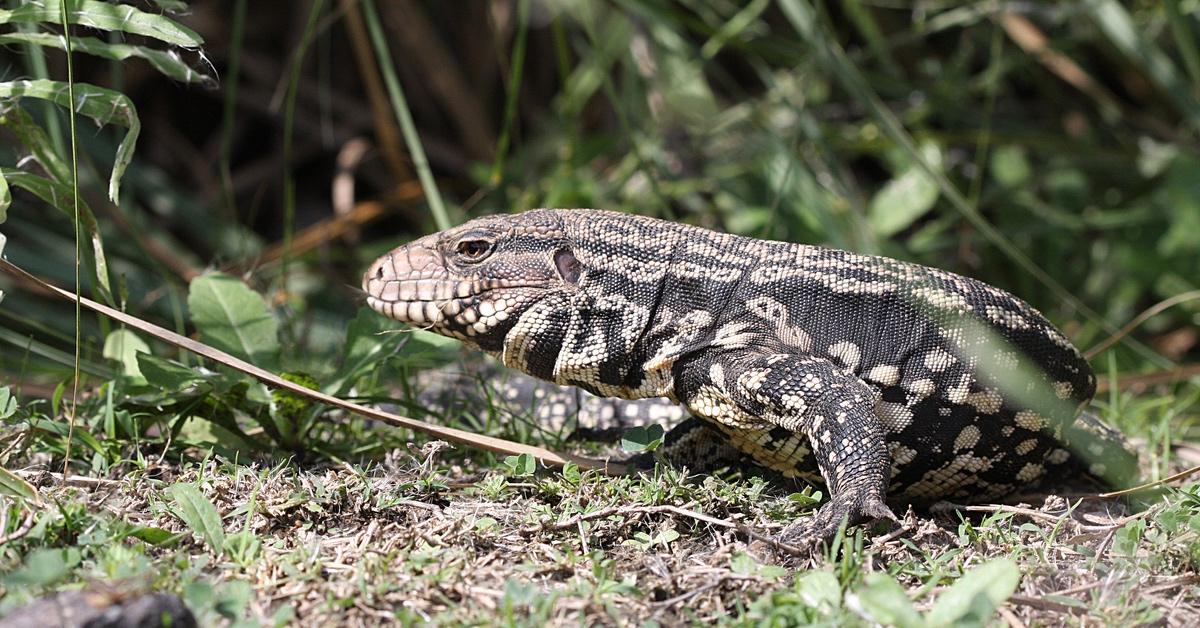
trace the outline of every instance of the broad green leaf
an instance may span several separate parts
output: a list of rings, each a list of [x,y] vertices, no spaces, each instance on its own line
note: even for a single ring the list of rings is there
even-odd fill
[[[204,341],[218,348],[269,370],[274,370],[279,352],[278,324],[262,296],[253,291],[237,278],[221,273],[209,273],[193,280],[189,290],[188,305],[193,323],[200,332]]]
[[[907,228],[934,207],[939,195],[938,185],[918,163],[911,163],[881,188],[872,199],[868,208],[868,219],[877,235],[883,238],[889,237]],[[932,168],[941,169],[941,153],[937,146],[927,142],[920,148],[924,159]]]
[[[72,51],[112,60],[121,61],[131,58],[142,58],[161,73],[175,80],[187,83],[197,83],[214,86],[216,82],[213,76],[195,70],[190,66],[174,51],[165,51],[129,44],[107,42],[93,37],[73,37],[71,41]],[[0,34],[0,44],[15,43],[31,44],[65,50],[65,40],[57,34],[37,32],[21,33],[23,32]]]
[[[623,451],[634,453],[657,450],[662,444],[664,436],[664,428],[657,423],[644,426],[637,426],[624,431],[621,444]]]
[[[140,379],[144,379],[140,370],[138,362],[138,354],[150,354],[150,349],[146,342],[139,337],[133,332],[127,329],[118,329],[113,331],[106,337],[102,353],[103,357],[115,360],[121,363],[123,375]]]
[[[819,609],[823,607],[836,608],[840,606],[842,596],[841,587],[836,576],[828,571],[818,570],[805,574],[798,579],[794,586],[796,592],[807,606]]]
[[[994,614],[997,608],[1015,592],[1021,576],[1018,566],[1011,559],[997,559],[981,565],[964,574],[936,600],[926,618],[927,626],[985,626]]]
[[[534,458],[528,454],[521,454],[514,456],[507,456],[504,460],[504,464],[508,469],[510,474],[517,477],[521,477],[533,475],[536,470],[536,462]]]
[[[136,357],[140,372],[149,384],[166,391],[179,391],[194,383],[205,379],[204,375],[190,368],[172,361],[154,356],[148,353],[138,353]]]
[[[0,420],[4,420],[12,416],[17,411],[17,398],[12,394],[8,386],[0,386]]]
[[[225,534],[220,516],[215,506],[194,484],[176,484],[169,487],[168,490],[176,506],[174,513],[200,538],[215,552],[223,551],[225,540]]]
[[[900,628],[919,628],[925,624],[902,587],[887,573],[869,573],[864,578],[864,585],[855,591],[855,597],[861,609],[870,619],[878,624],[896,626]]]
[[[41,498],[36,488],[31,484],[19,476],[7,469],[0,468],[0,494],[21,498],[36,503],[41,502]]]
[[[54,584],[66,577],[70,570],[80,562],[81,556],[79,549],[73,547],[64,549],[41,549],[35,550],[26,556],[24,563],[21,567],[4,577],[4,583],[9,587],[32,586],[45,586]]]
[[[74,215],[74,195],[71,186],[44,178],[21,170],[0,167],[0,175],[6,178],[11,185],[26,190],[51,206],[63,212],[70,218]],[[111,288],[107,271],[107,262],[98,224],[89,206],[80,197],[79,202],[80,222],[91,240],[95,267],[95,276],[98,286],[107,299],[111,301]]]
[[[140,122],[133,101],[119,92],[84,83],[74,83],[75,105],[70,102],[69,84],[65,82],[38,79],[0,83],[0,98],[12,98],[31,97],[50,101],[90,118],[100,124],[114,124],[128,128],[118,147],[110,177],[108,193],[114,204],[119,204],[119,182],[131,160],[140,130]]]
[[[117,31],[150,37],[170,44],[187,48],[199,48],[203,43],[203,38],[193,31],[166,17],[144,12],[132,6],[93,0],[69,0],[67,21],[72,24],[108,31]],[[11,23],[60,23],[62,0],[41,0],[24,4],[14,9],[0,9],[0,24]]]

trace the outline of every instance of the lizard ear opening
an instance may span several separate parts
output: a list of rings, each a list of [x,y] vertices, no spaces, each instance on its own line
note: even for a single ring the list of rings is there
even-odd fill
[[[561,249],[554,254],[554,260],[558,271],[562,279],[568,283],[573,284],[577,284],[582,272],[582,266],[581,264],[570,249]]]

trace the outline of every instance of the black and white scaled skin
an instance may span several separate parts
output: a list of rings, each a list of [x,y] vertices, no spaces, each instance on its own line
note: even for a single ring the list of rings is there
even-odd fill
[[[561,385],[580,387],[596,395],[634,399],[661,397],[682,405],[693,417],[667,435],[672,460],[702,472],[745,458],[778,473],[827,487],[831,499],[812,517],[792,525],[782,537],[791,541],[829,538],[842,523],[895,518],[889,505],[995,500],[1070,468],[1112,481],[1130,481],[1137,462],[1117,434],[1080,409],[1095,393],[1095,376],[1080,352],[1036,310],[1007,292],[972,279],[930,267],[810,245],[752,239],[655,219],[599,210],[542,210],[482,218],[401,246],[375,261],[362,278],[368,305],[385,316],[458,339],[493,356],[507,366]]]

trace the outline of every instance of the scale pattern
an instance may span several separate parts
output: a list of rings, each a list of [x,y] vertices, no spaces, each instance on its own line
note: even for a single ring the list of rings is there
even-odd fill
[[[697,420],[682,422],[667,438],[672,458],[696,470],[729,463],[731,450],[786,476],[826,485],[831,498],[811,520],[795,524],[784,536],[791,539],[828,537],[841,522],[893,517],[887,504],[994,500],[1071,467],[1116,484],[1132,481],[1137,460],[1117,434],[1078,409],[1094,395],[1095,378],[1083,356],[1040,313],[1013,295],[978,281],[938,269],[817,246],[752,239],[665,221],[600,210],[534,210],[517,215],[485,217],[397,248],[375,262],[363,277],[369,306],[384,315],[461,340],[532,376],[602,396],[635,399],[663,397],[686,408]]]

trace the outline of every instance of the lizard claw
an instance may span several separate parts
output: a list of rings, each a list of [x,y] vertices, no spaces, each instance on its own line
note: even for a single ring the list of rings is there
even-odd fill
[[[886,520],[899,523],[899,519],[884,502],[880,494],[873,493],[843,493],[821,506],[813,516],[805,520],[794,523],[780,533],[779,540],[784,543],[803,546],[816,544],[831,539],[837,532],[844,521],[847,526],[867,521]]]

